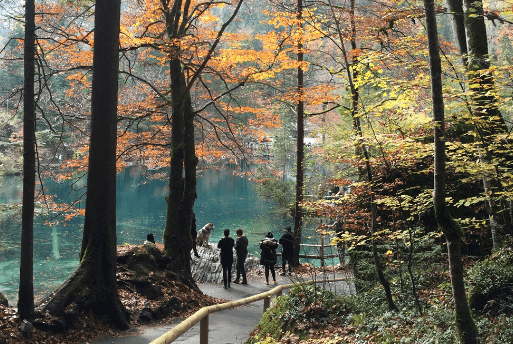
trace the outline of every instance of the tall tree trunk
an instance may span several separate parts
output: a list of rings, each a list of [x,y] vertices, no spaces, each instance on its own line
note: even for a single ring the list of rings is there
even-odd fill
[[[447,211],[445,197],[445,183],[446,179],[445,170],[445,125],[442,86],[441,69],[435,7],[433,0],[424,0],[430,62],[434,126],[434,186],[433,199],[436,219],[446,238],[452,288],[456,312],[456,324],[461,343],[468,344],[478,343],[477,337],[478,333],[468,305],[463,276],[463,266],[460,249],[463,232]]]
[[[491,90],[495,89],[493,78],[489,72],[490,64],[486,25],[484,21],[482,0],[447,0],[448,5],[453,15],[453,27],[467,73],[469,87],[471,91],[472,110],[477,120],[474,125],[478,133],[477,139],[479,143],[485,150],[493,142],[495,135],[508,133],[504,118],[498,109],[498,101],[494,94]],[[510,220],[502,218],[499,213],[508,214],[505,210],[501,208],[501,202],[495,202],[493,195],[493,186],[501,186],[498,173],[495,177],[483,176],[482,181],[489,218],[493,248],[496,249],[499,244],[499,237],[500,229],[509,226]],[[486,154],[481,154],[479,159],[485,164],[489,164],[496,152],[489,150]]]
[[[79,268],[75,272],[61,287],[53,298],[43,309],[57,314],[70,303],[75,302],[99,315],[106,315],[115,326],[122,329],[128,328],[127,312],[121,303],[117,292],[116,269],[116,165],[117,119],[119,42],[120,14],[120,0],[97,0],[95,10],[95,31],[91,104],[91,127],[85,220]]]
[[[193,109],[190,90],[195,81],[199,76],[212,56],[224,32],[236,16],[242,4],[242,0],[239,0],[231,16],[220,28],[214,41],[210,46],[208,52],[190,80],[186,81],[180,47],[180,40],[185,36],[193,18],[189,17],[191,2],[179,0],[161,0],[162,8],[166,23],[166,32],[169,39],[174,43],[173,50],[170,54],[171,108],[172,108],[171,159],[168,202],[164,235],[165,254],[172,260],[167,267],[179,276],[183,282],[193,288],[199,290],[192,276],[190,265],[190,252],[193,246],[190,230],[193,217],[193,207],[197,197],[196,190],[196,169],[198,161],[195,152],[194,121],[195,113]]]
[[[25,4],[25,28],[24,51],[24,121],[23,126],[23,183],[22,216],[21,252],[20,263],[20,279],[18,305],[18,313],[22,319],[29,319],[33,316],[34,308],[33,275],[33,231],[34,209],[35,183],[35,165],[36,161],[35,150],[35,116],[34,87],[35,65],[34,61],[35,53],[35,5],[34,0],[27,0]]]
[[[302,38],[299,39],[297,46],[298,51],[297,60],[300,64],[297,71],[297,90],[299,99],[297,106],[297,164],[296,187],[296,194],[294,218],[294,250],[293,261],[294,265],[299,265],[299,260],[300,246],[302,238],[302,207],[303,199],[304,177],[304,100],[304,74],[301,63],[303,62],[303,49]],[[298,30],[302,30],[302,15],[303,7],[302,0],[298,0],[297,5]]]
[[[172,121],[171,158],[169,192],[164,238],[165,254],[172,260],[167,267],[179,276],[182,282],[198,290],[198,288],[192,276],[190,265],[190,252],[193,245],[190,233],[193,207],[196,197],[196,172],[197,158],[195,154],[194,127],[194,114],[192,110],[190,94],[188,93],[180,59],[176,57],[170,61],[170,66],[172,101]],[[179,47],[176,47],[177,51],[175,55],[179,56]]]

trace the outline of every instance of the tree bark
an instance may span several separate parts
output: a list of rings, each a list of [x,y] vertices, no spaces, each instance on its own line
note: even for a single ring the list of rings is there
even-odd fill
[[[447,0],[448,5],[453,15],[453,25],[459,48],[467,73],[469,89],[473,91],[470,96],[472,100],[472,110],[476,119],[474,128],[478,133],[477,139],[480,145],[486,149],[497,134],[506,134],[508,130],[503,117],[498,108],[498,100],[491,91],[495,88],[492,76],[488,71],[490,67],[490,60],[487,37],[487,32],[483,14],[483,4],[481,0],[476,1],[470,0]],[[489,217],[493,248],[496,249],[499,244],[500,229],[509,225],[509,219],[501,220],[499,213],[507,214],[505,210],[501,208],[501,204],[493,199],[493,185],[500,186],[499,175],[490,178],[485,175],[482,179],[483,187],[486,198],[486,207]],[[478,158],[485,164],[489,164],[496,152],[489,151]]]
[[[467,57],[468,53],[466,35],[464,14],[463,5],[463,0],[447,0],[447,4],[449,9],[452,14],[453,31],[457,42],[459,51],[462,58],[462,63],[465,67],[467,65],[468,61]]]
[[[466,344],[478,343],[477,337],[478,333],[467,302],[463,276],[463,266],[460,249],[461,239],[463,231],[452,218],[447,209],[445,199],[445,184],[446,180],[445,169],[445,130],[444,107],[442,88],[442,73],[438,39],[435,6],[433,0],[424,0],[428,41],[428,47],[430,59],[431,81],[434,124],[434,184],[433,199],[436,219],[440,228],[443,232],[447,242],[448,256],[450,268],[450,274],[456,313],[456,323],[460,342]]]
[[[187,90],[181,61],[178,57],[170,60],[170,66],[172,101],[172,120],[171,159],[169,189],[168,203],[164,236],[165,255],[172,259],[167,267],[179,276],[182,282],[197,290],[198,288],[192,276],[190,265],[190,252],[193,246],[190,230],[192,220],[194,203],[196,198],[196,172],[197,158],[195,154],[194,127],[194,114],[192,108],[190,95]],[[178,50],[176,56],[180,55]]]
[[[304,103],[303,99],[304,95],[304,74],[301,64],[297,70],[297,89],[299,100],[298,98],[297,111],[297,163],[296,186],[296,194],[294,218],[294,236],[293,265],[295,266],[299,265],[300,246],[302,238],[302,207],[303,199],[304,177]],[[297,7],[298,29],[302,29],[302,15],[303,7],[302,0],[298,0]],[[303,62],[303,45],[301,40],[299,40],[297,46],[298,51],[297,56],[297,60],[299,63]]]
[[[42,309],[58,315],[68,305],[74,302],[100,316],[107,316],[113,325],[121,329],[128,329],[128,314],[121,302],[117,292],[116,269],[116,165],[117,123],[118,79],[120,9],[120,0],[97,0],[95,11],[95,30],[91,108],[91,127],[85,220],[79,268],[61,287],[56,294]]]
[[[166,32],[169,39],[172,43],[170,55],[170,67],[171,101],[164,99],[171,104],[172,113],[171,126],[171,159],[168,202],[164,235],[165,254],[172,260],[167,267],[181,278],[182,282],[199,291],[199,289],[194,281],[190,267],[190,252],[193,246],[190,230],[193,217],[193,207],[197,197],[196,190],[196,169],[198,161],[195,152],[194,120],[195,114],[192,104],[190,90],[195,81],[199,76],[212,56],[224,32],[236,16],[242,4],[242,0],[238,1],[232,15],[220,28],[214,41],[210,46],[208,52],[200,65],[193,74],[190,80],[186,80],[180,45],[180,40],[186,35],[191,24],[189,15],[191,2],[187,0],[184,4],[181,0],[161,0],[162,9],[166,23]]]
[[[35,171],[36,158],[35,149],[35,129],[36,125],[35,114],[34,89],[35,67],[34,59],[35,57],[35,5],[33,0],[27,0],[25,4],[25,27],[24,50],[24,94],[23,151],[23,184],[22,217],[21,252],[20,263],[20,280],[18,302],[18,313],[22,319],[28,319],[32,318],[34,310],[33,271],[33,223],[34,219]]]

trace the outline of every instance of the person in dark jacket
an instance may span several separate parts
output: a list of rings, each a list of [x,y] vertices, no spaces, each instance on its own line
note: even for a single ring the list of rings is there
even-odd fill
[[[288,261],[288,270],[289,276],[291,273],[291,268],[293,264],[292,259],[293,261],[293,256],[294,238],[291,231],[291,227],[287,225],[285,233],[279,240],[279,243],[282,247],[282,253],[281,257],[282,261],[282,272],[280,273],[281,277],[286,275],[286,264]]]
[[[232,282],[238,284],[242,274],[242,284],[247,284],[246,272],[244,266],[245,262],[248,252],[247,248],[249,243],[247,237],[243,235],[243,230],[239,227],[236,231],[237,239],[235,243],[235,248],[237,256],[236,271],[236,279]]]
[[[266,279],[265,283],[269,286],[269,272],[271,272],[274,284],[277,284],[276,279],[274,267],[277,261],[276,249],[278,245],[278,243],[271,232],[267,232],[265,239],[260,242],[261,255],[260,264],[265,266],[265,279]]]
[[[191,232],[193,251],[195,256],[199,258],[200,257],[197,251],[196,244],[197,233],[196,226],[196,222],[195,213],[193,213],[193,216],[191,224]]]
[[[230,237],[229,238],[230,230],[225,228],[224,233],[224,237],[219,241],[218,246],[220,250],[220,257],[221,263],[223,270],[223,283],[225,289],[230,288],[231,272],[233,261],[233,257],[234,239]]]
[[[337,248],[339,259],[340,264],[341,266],[345,266],[345,242],[343,239],[343,220],[341,219],[337,219],[333,224],[328,226],[329,228],[334,229],[337,240]]]
[[[152,233],[148,233],[150,234],[147,234],[147,237],[145,242],[143,243],[146,244],[151,244],[155,245],[156,244],[155,242],[154,235]]]

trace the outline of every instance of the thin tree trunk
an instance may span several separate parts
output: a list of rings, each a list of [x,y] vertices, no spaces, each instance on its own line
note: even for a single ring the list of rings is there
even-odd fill
[[[33,232],[34,210],[35,182],[35,165],[36,161],[35,150],[35,114],[34,91],[35,63],[34,65],[35,49],[35,5],[33,0],[27,0],[25,4],[25,28],[24,51],[24,119],[23,126],[23,183],[22,216],[21,252],[20,263],[20,279],[18,305],[18,313],[22,319],[29,319],[33,316],[34,308],[33,275]]]
[[[420,315],[422,316],[423,313],[419,298],[417,292],[416,285],[412,269],[413,257],[414,248],[413,233],[411,229],[412,228],[408,228],[409,235],[410,247],[408,259],[408,266],[407,264],[409,275],[411,280],[412,292],[415,302],[416,305]]]
[[[461,57],[463,66],[467,66],[468,61],[467,56],[468,55],[467,42],[465,27],[464,13],[463,6],[463,0],[447,0],[447,4],[450,11],[452,15],[453,30]]]
[[[387,302],[390,310],[398,310],[393,300],[390,284],[383,271],[383,267],[380,261],[378,253],[377,246],[375,239],[375,231],[377,212],[377,207],[374,201],[374,191],[372,187],[372,170],[370,164],[370,155],[363,141],[363,135],[359,113],[359,89],[355,86],[354,81],[358,76],[357,68],[349,68],[351,64],[354,67],[358,64],[358,56],[354,56],[350,64],[344,44],[344,40],[338,18],[335,14],[331,1],[329,1],[331,12],[337,27],[340,43],[340,48],[342,52],[346,66],[347,73],[351,92],[351,114],[353,121],[353,128],[355,136],[358,138],[355,149],[357,155],[361,157],[365,162],[366,170],[360,169],[360,177],[363,178],[366,171],[368,181],[370,185],[370,198],[371,216],[369,226],[371,237],[373,258],[375,265],[378,278],[384,289]],[[356,35],[355,12],[355,0],[351,0],[350,14],[351,26],[351,38],[350,43],[353,50],[357,50]]]
[[[435,7],[433,0],[424,0],[430,62],[434,126],[434,185],[433,200],[436,219],[445,236],[447,244],[451,281],[456,312],[456,321],[460,342],[466,344],[473,344],[478,343],[477,334],[477,328],[472,317],[466,296],[463,275],[463,266],[460,249],[461,238],[463,234],[462,228],[457,225],[448,212],[445,200],[445,130],[444,107],[442,87],[441,69]]]
[[[304,94],[303,71],[302,66],[300,63],[297,71],[297,89],[299,98],[297,108],[297,164],[296,187],[296,194],[294,218],[294,248],[293,263],[295,266],[299,264],[300,247],[302,235],[302,207],[303,199],[304,177],[304,104],[303,100]],[[302,0],[298,0],[297,5],[297,15],[300,30],[302,27],[302,13],[303,7]],[[297,47],[298,51],[297,60],[299,63],[303,62],[303,45],[301,39],[299,39]]]

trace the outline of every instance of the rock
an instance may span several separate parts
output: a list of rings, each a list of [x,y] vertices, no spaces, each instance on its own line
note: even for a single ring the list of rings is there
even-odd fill
[[[131,281],[136,288],[137,292],[143,296],[150,300],[155,300],[162,296],[163,294],[161,289],[160,286],[154,284],[151,280],[147,279],[145,280],[135,280]]]
[[[153,311],[148,307],[146,307],[141,309],[137,317],[141,322],[148,322],[152,321],[153,317]]]
[[[38,320],[33,321],[33,326],[38,330],[47,332],[60,333],[65,333],[67,332],[67,328],[65,320],[61,318],[58,318],[50,322],[46,322]]]

